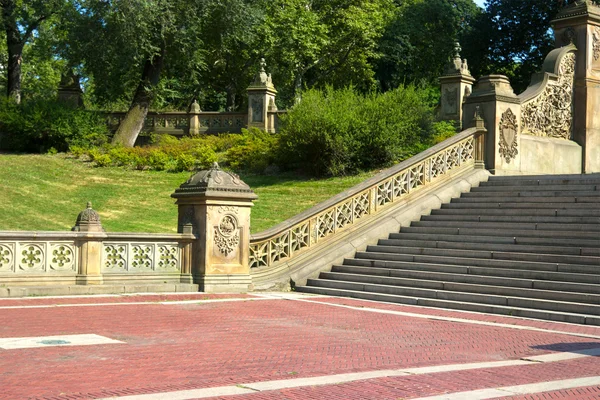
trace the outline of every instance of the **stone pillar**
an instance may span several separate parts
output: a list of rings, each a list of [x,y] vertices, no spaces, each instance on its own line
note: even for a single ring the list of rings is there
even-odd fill
[[[463,126],[468,126],[471,119],[477,112],[484,121],[487,132],[485,140],[485,166],[491,172],[497,174],[509,174],[520,170],[519,139],[519,124],[521,111],[520,100],[515,94],[507,77],[502,75],[489,75],[481,78],[476,84],[471,95],[466,99],[464,107]]]
[[[178,227],[180,234],[190,227],[197,238],[193,246],[192,275],[195,283],[199,284],[203,292],[246,292],[251,289],[251,281],[249,263],[250,211],[257,196],[238,176],[220,169],[216,162],[211,169],[198,172],[172,194],[178,206]]]
[[[201,109],[199,105],[195,99],[190,108],[189,115],[189,135],[196,136],[200,134],[200,121],[199,114],[201,113]]]
[[[248,99],[248,127],[254,127],[271,132],[275,129],[272,123],[269,123],[269,111],[276,111],[277,109],[275,102],[277,91],[273,85],[271,75],[265,72],[266,64],[264,58],[261,61],[261,68],[254,81],[247,89]]]
[[[58,90],[58,100],[63,103],[68,105],[74,108],[83,107],[84,103],[82,98],[83,92],[80,86],[80,77],[71,71],[67,71],[69,72],[63,75],[62,75]]]
[[[463,101],[472,93],[472,86],[475,81],[468,68],[467,60],[461,59],[460,52],[460,45],[456,42],[455,55],[453,59],[446,68],[444,75],[439,79],[441,84],[441,104],[439,114],[439,119],[449,121],[453,120],[458,121],[462,129],[463,111]]]
[[[102,251],[102,241],[105,237],[103,228],[101,224],[99,214],[93,210],[91,202],[87,202],[87,208],[78,215],[75,226],[71,230],[79,233],[75,243],[78,248],[78,274],[76,278],[76,283],[80,285],[102,284],[103,282],[101,263]]]
[[[556,46],[560,47],[573,43],[577,48],[575,70],[573,139],[583,147],[582,169],[586,173],[595,173],[600,172],[600,111],[600,58],[600,7],[593,5],[590,1],[580,0],[560,11],[556,18],[552,23],[556,40]]]

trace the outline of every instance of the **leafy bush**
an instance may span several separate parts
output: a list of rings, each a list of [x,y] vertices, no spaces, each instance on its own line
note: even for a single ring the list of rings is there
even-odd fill
[[[278,137],[256,128],[252,128],[248,130],[242,128],[242,134],[237,137],[237,143],[228,149],[225,154],[225,158],[229,166],[235,170],[242,170],[261,173],[269,166],[275,162],[277,148],[279,143]]]
[[[67,151],[72,146],[83,148],[88,148],[106,143],[109,132],[104,118],[97,113],[80,109],[73,109],[57,101],[45,100],[33,100],[17,104],[9,99],[0,99],[0,149],[19,152],[45,152],[53,148],[57,151]]]
[[[279,162],[286,167],[300,169],[316,175],[341,175],[355,172],[358,170],[382,167],[407,158],[419,152],[423,143],[428,143],[433,135],[433,114],[428,92],[413,86],[407,86],[382,94],[361,95],[351,88],[336,90],[329,88],[322,90],[309,90],[303,96],[303,100],[289,111],[282,119],[282,127],[280,135],[280,153]]]

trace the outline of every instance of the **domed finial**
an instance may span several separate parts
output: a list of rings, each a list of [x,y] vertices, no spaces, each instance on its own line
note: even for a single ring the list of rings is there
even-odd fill
[[[98,213],[92,209],[92,202],[88,201],[86,205],[86,209],[79,213],[75,225],[72,229],[72,231],[93,232],[104,232],[100,221],[100,217]]]
[[[86,207],[88,209],[92,209],[92,202],[90,201],[88,201]]]
[[[261,72],[266,72],[266,62],[265,58],[261,58],[260,62]]]
[[[454,52],[455,50],[455,58],[459,59],[461,58],[461,54],[460,54],[462,49],[459,42],[457,41],[455,41]]]
[[[212,167],[211,169],[214,170],[220,170],[220,166],[219,166],[218,162],[213,162]]]

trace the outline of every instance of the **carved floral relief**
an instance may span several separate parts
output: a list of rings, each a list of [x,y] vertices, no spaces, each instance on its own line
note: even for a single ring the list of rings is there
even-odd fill
[[[219,223],[215,228],[214,235],[214,241],[217,248],[223,255],[228,256],[236,250],[240,242],[240,238],[238,224],[236,217],[230,214],[227,214],[222,217]]]
[[[575,67],[575,54],[571,52],[565,55],[561,61],[559,68],[558,80],[553,82],[549,82],[544,91],[536,98],[532,101],[524,105],[522,112],[523,133],[544,137],[551,137],[565,139],[571,139],[572,131],[573,109],[573,94]]]
[[[518,155],[518,125],[516,116],[510,108],[502,114],[499,126],[499,153],[505,160],[508,163]]]

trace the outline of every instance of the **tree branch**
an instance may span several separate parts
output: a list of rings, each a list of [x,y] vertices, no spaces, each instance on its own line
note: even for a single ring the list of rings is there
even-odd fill
[[[24,43],[26,43],[29,39],[33,33],[39,26],[41,23],[52,15],[52,13],[49,13],[51,14],[41,16],[35,21],[31,24],[28,27],[23,36],[22,41]]]

